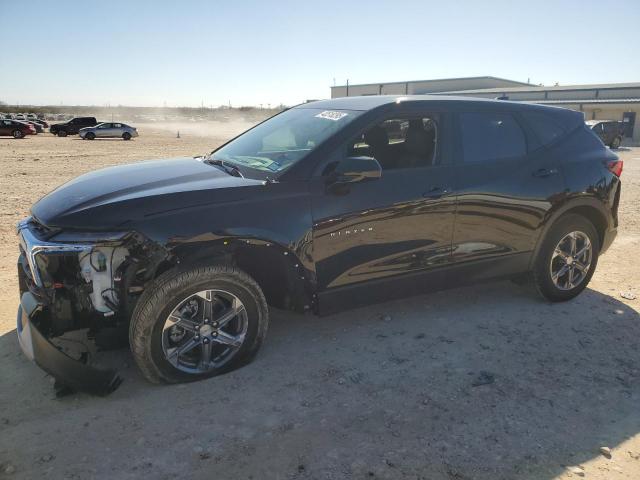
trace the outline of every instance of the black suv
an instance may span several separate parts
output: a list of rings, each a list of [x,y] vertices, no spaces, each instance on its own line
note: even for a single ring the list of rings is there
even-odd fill
[[[78,134],[81,128],[89,127],[97,125],[96,117],[76,117],[69,121],[64,123],[54,124],[50,126],[50,133],[63,137],[69,135],[73,135]]]
[[[286,110],[221,146],[206,157],[172,159],[113,167],[83,175],[45,196],[32,207],[31,216],[19,224],[21,305],[18,316],[18,335],[24,352],[63,384],[87,392],[106,393],[118,386],[119,375],[71,359],[88,357],[69,348],[79,343],[59,341],[71,331],[83,329],[99,344],[125,328],[136,363],[151,382],[181,382],[213,376],[247,364],[257,352],[268,330],[269,306],[319,314],[419,293],[497,278],[529,279],[548,301],[566,301],[576,296],[587,286],[601,256],[616,236],[622,162],[586,127],[581,113],[559,108],[467,98],[418,96],[398,97],[375,96],[346,98],[310,103]]]
[[[618,149],[621,145],[624,133],[624,127],[622,122],[607,120],[591,120],[585,122],[602,141],[606,145],[613,149]]]

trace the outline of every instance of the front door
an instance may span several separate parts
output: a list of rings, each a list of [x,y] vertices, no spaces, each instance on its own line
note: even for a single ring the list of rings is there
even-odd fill
[[[345,189],[334,190],[326,185],[327,171],[312,180],[313,250],[322,309],[322,296],[333,291],[399,276],[421,273],[449,265],[455,209],[453,169],[443,141],[445,137],[443,115],[426,113],[382,119],[368,127],[336,152],[332,160],[337,162],[347,157],[375,157],[382,166],[382,178],[354,184]]]
[[[97,126],[94,131],[95,131],[96,137],[103,138],[109,137],[112,135],[113,127],[111,123],[104,123]]]

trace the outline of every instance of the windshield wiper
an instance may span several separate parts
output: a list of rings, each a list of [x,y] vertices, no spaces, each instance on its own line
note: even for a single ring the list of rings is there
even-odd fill
[[[222,160],[218,159],[213,159],[211,156],[204,159],[204,163],[221,167],[223,171],[227,173],[232,176],[244,178],[240,170],[237,166],[227,163]]]

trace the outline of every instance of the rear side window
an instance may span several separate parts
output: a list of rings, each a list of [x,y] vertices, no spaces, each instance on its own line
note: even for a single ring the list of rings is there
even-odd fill
[[[551,116],[540,112],[523,112],[522,115],[534,134],[542,145],[547,145],[552,143],[563,136],[566,132],[565,128]]]
[[[510,114],[502,113],[462,113],[460,117],[464,158],[464,163],[474,163],[522,157],[526,154],[527,147],[524,133],[514,118]]]

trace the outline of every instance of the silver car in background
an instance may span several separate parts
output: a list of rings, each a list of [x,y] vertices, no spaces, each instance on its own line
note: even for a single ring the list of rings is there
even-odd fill
[[[104,122],[91,127],[86,127],[79,130],[80,137],[87,140],[92,140],[96,138],[121,138],[124,140],[128,140],[139,135],[136,128],[130,126],[123,123],[113,122]]]

